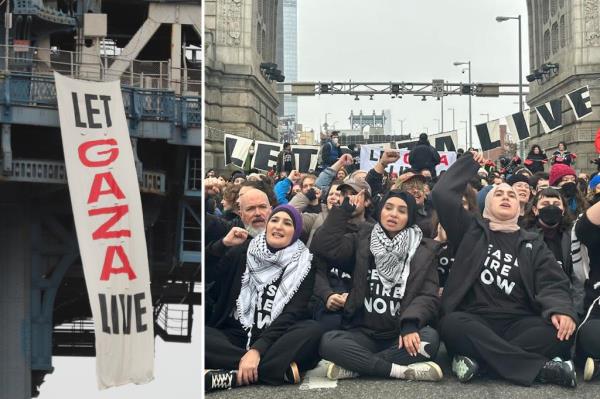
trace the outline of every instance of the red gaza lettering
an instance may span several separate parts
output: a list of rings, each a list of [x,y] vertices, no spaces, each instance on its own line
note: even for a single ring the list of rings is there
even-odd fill
[[[78,149],[79,158],[82,164],[88,167],[98,167],[107,166],[117,159],[119,152],[118,147],[111,148],[107,150],[97,152],[96,155],[102,155],[109,154],[106,158],[101,160],[95,161],[90,160],[87,155],[87,151],[94,147],[106,145],[117,146],[116,140],[112,139],[108,139],[104,140],[98,140],[85,142],[80,145]]]
[[[448,160],[447,155],[441,155],[440,158],[440,164],[442,164],[448,166]]]
[[[114,214],[91,235],[94,240],[124,237],[131,237],[131,230],[125,230],[109,231],[109,229],[115,225],[122,217],[128,213],[128,205],[119,205],[117,206],[109,207],[89,210],[87,215],[92,216],[107,214]]]
[[[114,195],[118,199],[124,199],[125,196],[116,182],[111,172],[104,173],[95,174],[87,204],[99,201],[98,198],[102,195],[106,195],[110,194]],[[103,181],[104,181],[108,184],[109,188],[108,190],[101,190]]]
[[[129,260],[122,246],[108,246],[106,250],[105,258],[100,278],[100,280],[104,281],[109,280],[110,274],[118,274],[127,273],[129,280],[136,279],[136,276],[130,265]],[[122,263],[121,267],[113,267],[113,263],[115,254],[120,258]]]

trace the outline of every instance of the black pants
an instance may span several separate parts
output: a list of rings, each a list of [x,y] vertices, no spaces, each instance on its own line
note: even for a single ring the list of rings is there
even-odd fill
[[[584,362],[587,357],[591,357],[595,359],[600,359],[600,318],[590,318],[579,329],[577,340],[577,354]]]
[[[421,342],[425,344],[425,350],[426,356],[420,353],[414,357],[410,356],[404,347],[398,349],[399,338],[384,340],[376,340],[357,330],[338,330],[325,333],[321,339],[320,352],[322,357],[348,370],[355,371],[364,376],[372,376],[385,378],[390,377],[392,363],[400,365],[406,365],[414,363],[433,360],[437,354],[439,346],[439,337],[437,331],[430,327],[425,327],[419,331]]]
[[[440,325],[440,333],[450,355],[464,355],[474,359],[487,366],[501,377],[517,384],[528,386],[532,384],[541,369],[547,361],[555,357],[569,360],[573,337],[567,341],[558,341],[557,336],[557,331],[554,326],[539,316],[523,317],[512,317],[508,319],[492,319],[464,312],[453,312],[442,318]]]
[[[342,322],[343,316],[343,310],[337,311],[329,311],[326,307],[322,300],[320,298],[315,301],[315,305],[313,311],[313,319],[317,321],[321,325],[324,332],[341,329]]]
[[[291,362],[296,362],[301,372],[314,368],[319,363],[318,347],[323,332],[320,325],[316,322],[311,320],[303,320],[293,325],[262,354],[258,368],[258,376],[259,382],[272,385],[279,385],[284,382],[283,377]],[[205,334],[205,367],[212,369],[238,370],[239,360],[246,354],[246,337],[227,330],[221,330],[214,328],[206,327]]]

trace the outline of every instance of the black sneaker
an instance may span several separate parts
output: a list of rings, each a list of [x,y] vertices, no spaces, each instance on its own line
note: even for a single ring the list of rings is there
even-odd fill
[[[543,383],[550,383],[567,387],[575,388],[577,386],[576,373],[572,360],[566,361],[549,360],[540,371],[537,377],[537,380]]]
[[[301,382],[301,378],[299,370],[297,365],[295,362],[291,362],[290,365],[284,374],[284,381],[289,384],[298,384]]]
[[[584,371],[584,381],[588,382],[600,375],[600,360],[588,357],[585,364]]]
[[[205,371],[205,392],[210,392],[216,390],[228,389],[237,387],[237,370],[225,371],[227,370],[214,370],[210,369]]]
[[[452,364],[452,370],[460,382],[465,383],[472,379],[477,373],[479,369],[478,363],[474,360],[466,356],[457,355],[453,357]]]

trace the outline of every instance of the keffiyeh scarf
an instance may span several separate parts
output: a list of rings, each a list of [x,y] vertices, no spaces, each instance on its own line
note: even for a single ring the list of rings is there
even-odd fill
[[[281,313],[286,304],[290,301],[311,269],[312,255],[304,244],[299,239],[291,245],[274,253],[267,248],[266,233],[262,232],[251,241],[247,251],[246,269],[242,277],[241,289],[237,301],[237,310],[240,322],[245,329],[251,329],[254,323],[256,305],[265,287],[274,282],[281,277],[281,281],[276,292],[271,313],[271,321],[275,320]]]
[[[410,273],[410,263],[421,241],[423,234],[420,228],[416,225],[406,228],[401,231],[391,240],[378,222],[372,230],[370,242],[370,250],[374,257],[377,271],[380,279],[385,288],[390,289],[399,284],[400,288],[401,299],[404,295],[407,280]]]

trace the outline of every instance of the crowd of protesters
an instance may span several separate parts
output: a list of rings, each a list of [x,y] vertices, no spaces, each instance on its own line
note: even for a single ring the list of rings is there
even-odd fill
[[[576,387],[576,369],[582,370],[585,382],[600,376],[600,175],[576,174],[575,157],[562,142],[550,158],[535,144],[524,161],[516,156],[487,161],[478,150],[458,151],[460,157],[446,171],[435,173],[441,159],[423,134],[409,155],[411,170],[386,172],[399,158],[399,150],[385,150],[372,170],[352,170],[353,156],[340,151],[336,136],[323,145],[322,167],[318,172],[298,173],[288,145],[279,154],[275,173],[245,173],[238,171],[226,179],[209,170],[205,180],[205,275],[206,279],[205,382],[207,391],[260,383],[274,385],[300,383],[304,373],[317,365],[321,359],[328,361],[327,377],[331,379],[370,377],[439,382],[444,374],[436,360],[442,342],[452,361],[452,373],[463,383],[487,374],[527,387],[536,382]]]

